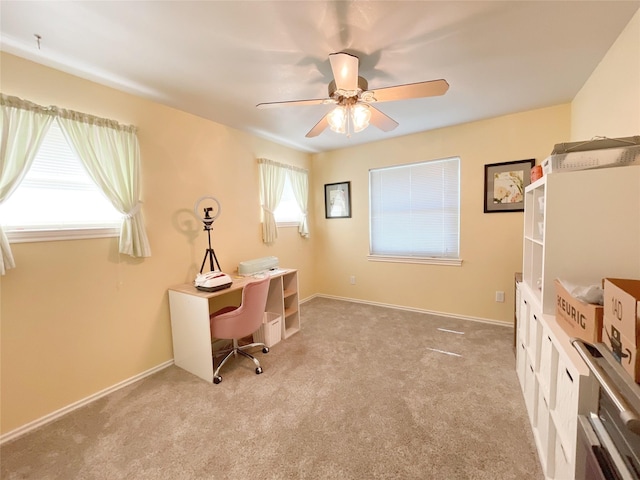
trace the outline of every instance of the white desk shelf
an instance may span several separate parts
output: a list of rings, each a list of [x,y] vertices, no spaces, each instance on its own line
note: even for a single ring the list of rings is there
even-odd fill
[[[297,272],[293,271],[291,274],[283,276],[284,302],[284,307],[283,338],[287,338],[294,334],[300,330],[299,298],[298,291],[298,283]]]

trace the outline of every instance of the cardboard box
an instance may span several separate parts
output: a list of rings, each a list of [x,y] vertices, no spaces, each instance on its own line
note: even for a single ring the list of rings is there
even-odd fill
[[[595,343],[600,342],[602,338],[603,316],[603,307],[599,305],[589,304],[582,301],[574,297],[565,289],[560,281],[556,278],[555,282],[556,300],[556,321],[571,337],[575,337],[591,343]]]
[[[610,320],[610,324],[620,331],[621,335],[637,344],[640,343],[640,309],[638,303],[640,300],[640,280],[626,279],[606,278],[603,280],[604,292],[605,316]]]
[[[603,341],[611,350],[613,355],[636,382],[640,382],[640,280],[606,278],[603,280],[605,311],[604,309]]]
[[[605,316],[602,338],[604,343],[611,351],[613,356],[637,383],[640,383],[640,349],[637,344],[633,342],[629,339],[621,335],[619,330],[606,320],[611,317]]]
[[[569,336],[578,338],[586,342],[595,343],[602,341],[602,327],[603,307],[600,305],[594,305],[590,303],[586,303],[574,297],[563,287],[561,282],[555,279],[556,295],[556,321]]]

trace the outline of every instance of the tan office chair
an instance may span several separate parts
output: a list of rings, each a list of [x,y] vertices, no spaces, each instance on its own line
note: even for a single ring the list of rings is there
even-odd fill
[[[254,333],[259,329],[263,321],[270,281],[270,276],[263,279],[249,283],[243,287],[241,306],[237,307],[226,307],[210,315],[211,340],[216,339],[233,340],[233,346],[215,370],[213,380],[216,385],[221,382],[222,378],[219,374],[220,369],[231,357],[240,354],[253,360],[256,366],[255,373],[260,375],[263,371],[257,358],[244,351],[261,345],[263,353],[268,353],[270,349],[263,343],[253,343],[239,347],[238,340]]]

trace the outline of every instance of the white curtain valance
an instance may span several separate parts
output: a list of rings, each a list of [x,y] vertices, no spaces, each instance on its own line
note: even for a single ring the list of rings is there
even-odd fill
[[[259,164],[266,164],[281,168],[286,170],[295,171],[308,174],[308,170],[303,168],[299,167],[278,162],[264,158],[258,158],[257,160]]]
[[[76,121],[82,123],[105,127],[121,131],[128,131],[133,133],[137,133],[137,128],[132,125],[123,125],[114,120],[102,118],[76,111],[60,108],[56,106],[42,106],[18,97],[5,95],[0,93],[0,105],[33,112]]]

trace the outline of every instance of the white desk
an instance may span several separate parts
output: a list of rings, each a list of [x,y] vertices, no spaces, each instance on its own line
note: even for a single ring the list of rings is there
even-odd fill
[[[229,288],[214,292],[204,292],[197,289],[191,284],[183,284],[170,287],[169,294],[174,360],[176,365],[207,381],[213,382],[213,354],[211,339],[209,318],[211,313],[226,305],[240,305],[243,286],[254,279],[251,277],[233,277],[233,283]],[[300,328],[297,270],[289,269],[280,269],[272,273],[267,301],[266,311],[279,314],[282,318],[282,338],[285,339],[297,332]]]

